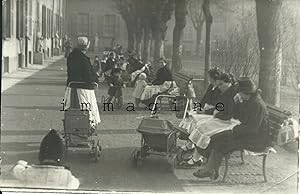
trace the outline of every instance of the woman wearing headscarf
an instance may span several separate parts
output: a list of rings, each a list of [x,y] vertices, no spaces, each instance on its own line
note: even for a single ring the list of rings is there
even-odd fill
[[[97,84],[96,84],[98,77],[96,73],[93,69],[90,59],[86,54],[89,47],[89,41],[87,37],[78,37],[78,44],[76,48],[71,52],[67,60],[67,87],[65,93],[64,102],[66,111],[68,108],[82,109],[80,110],[89,108],[91,127],[92,129],[96,129],[96,126],[101,122],[97,102],[95,92],[94,90],[97,88]],[[73,142],[71,143],[78,144],[74,142],[77,141],[75,137]],[[84,105],[90,106],[85,108]]]
[[[245,149],[253,151],[263,151],[266,147],[271,145],[271,138],[269,134],[269,122],[267,109],[265,104],[260,95],[261,91],[257,89],[255,84],[250,78],[246,77],[241,77],[238,81],[238,86],[237,88],[238,92],[234,98],[235,102],[234,114],[233,117],[239,120],[240,124],[233,127],[232,131],[225,133],[220,134],[211,140],[207,148],[208,158],[208,162],[197,171],[193,175],[199,178],[209,177],[218,178],[218,173],[221,162],[224,154],[237,150]],[[199,152],[203,152],[200,148]]]
[[[44,137],[40,145],[39,160],[40,163],[37,165],[29,165],[28,162],[21,160],[14,166],[13,170],[13,174],[15,178],[19,180],[22,187],[40,188],[63,189],[78,189],[80,184],[79,180],[73,176],[71,172],[68,168],[63,166],[64,150],[64,145],[62,139],[55,129],[51,129],[49,133]]]

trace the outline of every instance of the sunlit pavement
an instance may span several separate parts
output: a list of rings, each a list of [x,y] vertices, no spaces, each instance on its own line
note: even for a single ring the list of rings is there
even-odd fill
[[[208,179],[199,180],[191,174],[197,169],[177,169],[173,171],[166,158],[150,156],[139,169],[135,169],[131,164],[130,156],[133,149],[140,146],[140,135],[135,131],[140,121],[137,117],[149,115],[149,111],[126,112],[126,103],[131,102],[132,88],[124,88],[124,94],[125,108],[111,112],[104,112],[101,106],[101,96],[107,95],[107,85],[103,83],[96,92],[99,103],[100,114],[102,122],[98,132],[103,150],[100,160],[96,164],[90,157],[87,150],[70,150],[67,161],[71,167],[73,174],[80,179],[81,183],[80,189],[97,190],[107,190],[171,192],[220,193],[257,193],[265,190],[270,193],[296,193],[296,188],[297,175],[291,178],[275,187],[272,186],[297,170],[297,153],[275,147],[278,153],[269,155],[267,163],[268,183],[262,183],[263,177],[253,175],[261,172],[261,165],[262,159],[258,157],[246,157],[245,165],[239,165],[240,158],[234,156],[230,161],[229,174],[225,183],[221,183],[220,180],[212,182]],[[60,110],[64,94],[66,79],[66,69],[65,60],[61,59],[57,62],[36,73],[12,87],[2,93],[2,102],[1,145],[3,162],[2,163],[1,187],[16,185],[15,181],[8,171],[18,160],[22,159],[32,163],[37,163],[37,157],[40,141],[50,128],[63,130],[62,124],[63,114]],[[223,172],[223,165],[219,171]]]

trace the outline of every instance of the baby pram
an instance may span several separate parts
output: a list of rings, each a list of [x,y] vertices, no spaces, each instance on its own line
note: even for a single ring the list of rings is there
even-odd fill
[[[161,119],[155,116],[155,111],[158,107],[153,106],[150,117],[143,118],[143,119],[138,127],[137,132],[141,133],[141,147],[134,150],[132,154],[132,159],[134,167],[140,166],[147,156],[152,155],[166,156],[169,160],[174,170],[177,165],[180,159],[177,155],[178,148],[177,145],[177,140],[182,130],[181,128],[176,126],[169,121],[165,119]],[[179,109],[177,109],[176,114],[177,119],[181,119],[186,117],[189,106],[190,100],[185,97],[181,96],[161,95],[156,96],[155,103],[156,105],[161,98],[173,99],[180,98],[181,102]]]
[[[89,148],[91,156],[98,162],[101,152],[102,148],[101,148],[99,139],[97,133],[97,125],[94,125],[90,118],[91,111],[88,109],[88,105],[80,107],[74,105],[74,103],[71,103],[71,107],[64,111],[63,128],[64,126],[64,136],[66,149],[66,153],[68,152],[68,148],[72,147],[81,148]],[[73,89],[77,89],[72,86],[72,84],[86,84],[83,82],[72,82],[68,85]],[[97,89],[98,83],[92,83]],[[74,143],[74,139],[76,139],[78,143]]]

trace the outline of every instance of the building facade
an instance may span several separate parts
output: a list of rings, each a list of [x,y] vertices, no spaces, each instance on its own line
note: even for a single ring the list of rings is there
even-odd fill
[[[64,29],[62,24],[64,23],[64,14],[65,0],[2,0],[2,73],[9,73],[15,71],[19,68],[25,68],[34,63],[35,55],[39,53],[44,58],[50,58],[55,54],[54,50],[57,48],[61,49],[61,41],[64,34]]]
[[[110,47],[111,42],[114,37],[115,42],[120,44],[125,48],[127,44],[127,33],[125,24],[122,18],[118,13],[114,6],[114,2],[111,0],[66,0],[66,21],[65,26],[67,26],[67,35],[73,40],[73,44],[76,43],[76,38],[81,35],[89,37],[91,44],[90,49],[95,51],[95,43],[96,35],[98,38],[98,46],[100,50],[104,49],[106,47]]]

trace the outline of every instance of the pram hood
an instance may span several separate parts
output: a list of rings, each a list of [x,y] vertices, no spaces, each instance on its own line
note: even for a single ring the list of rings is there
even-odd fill
[[[170,121],[157,118],[150,117],[148,118],[144,118],[139,125],[137,131],[141,133],[156,134],[166,134],[164,135],[170,134],[170,132],[174,131],[174,127],[172,123]]]

